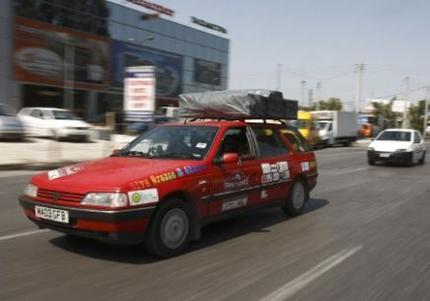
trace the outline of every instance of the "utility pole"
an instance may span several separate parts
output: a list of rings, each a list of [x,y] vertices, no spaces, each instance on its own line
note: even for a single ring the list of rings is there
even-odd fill
[[[321,81],[318,81],[316,85],[315,102],[316,100],[316,110],[319,110],[319,105],[320,105],[319,101],[321,101]]]
[[[305,96],[306,90],[306,81],[303,80],[299,83],[301,83],[301,98],[300,100],[302,105],[305,105],[305,101],[306,95]]]
[[[428,111],[429,101],[430,91],[430,87],[427,87],[426,89],[424,105],[425,105],[424,110],[424,115],[423,134],[424,139],[426,135],[426,129],[428,121]]]
[[[361,100],[362,88],[362,76],[363,72],[365,69],[365,64],[361,64],[363,63],[359,64],[354,65],[356,66],[355,71],[357,75],[356,80],[356,89],[355,102],[354,109],[355,113],[359,113],[360,111]]]
[[[277,64],[276,82],[276,90],[279,91],[281,90],[281,85],[282,69],[282,64]]]
[[[404,79],[405,88],[404,101],[404,108],[402,120],[402,128],[407,128],[408,126],[408,108],[407,104],[409,97],[409,92],[408,92],[410,88],[410,80],[409,76],[406,76]]]
[[[312,104],[313,100],[313,89],[309,89],[308,92],[308,107],[310,108]]]

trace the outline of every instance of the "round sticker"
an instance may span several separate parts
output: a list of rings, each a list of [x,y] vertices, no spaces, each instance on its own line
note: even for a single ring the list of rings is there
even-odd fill
[[[131,198],[134,203],[139,203],[141,200],[141,195],[138,193],[133,193]]]

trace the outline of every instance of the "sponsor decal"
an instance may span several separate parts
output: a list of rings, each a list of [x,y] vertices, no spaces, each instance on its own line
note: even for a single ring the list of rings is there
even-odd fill
[[[151,189],[132,191],[129,192],[128,195],[130,202],[130,206],[142,205],[145,204],[154,203],[159,201],[158,192],[159,191],[155,188],[151,188]]]
[[[150,179],[153,185],[155,185],[171,181],[177,178],[177,175],[172,171],[170,172],[168,172],[158,175],[151,176]]]
[[[227,190],[235,190],[248,186],[249,183],[248,176],[241,172],[237,172],[235,173],[234,173],[227,178],[224,183],[224,189]]]
[[[262,163],[261,166],[263,174],[267,174],[271,172],[270,164],[268,163]]]
[[[301,166],[302,172],[309,171],[310,169],[310,165],[308,161],[304,161],[306,162],[301,162]]]
[[[206,169],[208,167],[205,165],[198,165],[194,166],[187,166],[183,168],[186,175],[189,175],[194,174],[200,172]]]
[[[231,199],[223,201],[222,207],[222,211],[226,211],[242,207],[244,207],[247,205],[247,201],[248,201],[247,197],[240,197],[242,198]]]
[[[176,173],[178,177],[183,177],[184,175],[184,173],[182,169],[180,168],[176,168]]]
[[[268,196],[268,192],[266,190],[262,190],[261,193],[261,199],[266,199]]]
[[[83,169],[83,168],[84,167],[75,165],[73,166],[68,166],[53,170],[49,171],[48,174],[48,179],[51,180],[57,179],[65,176],[72,175],[77,173]]]
[[[270,164],[268,163],[262,163],[261,165],[263,174],[261,178],[261,184],[265,184],[282,180],[287,180],[290,176],[288,162],[286,161],[281,161],[279,162]]]

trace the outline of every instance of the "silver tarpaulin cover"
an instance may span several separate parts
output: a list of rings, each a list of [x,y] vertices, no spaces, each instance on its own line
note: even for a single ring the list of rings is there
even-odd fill
[[[297,119],[298,102],[294,100],[288,100],[283,98],[282,92],[261,89],[253,90],[230,90],[183,94],[179,96],[179,116],[189,118],[214,118],[237,119],[249,119],[253,118],[260,119]]]

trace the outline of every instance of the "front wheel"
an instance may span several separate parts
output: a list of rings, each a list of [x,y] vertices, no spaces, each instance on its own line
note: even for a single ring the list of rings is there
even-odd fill
[[[151,253],[157,256],[166,258],[181,254],[185,250],[186,250],[190,242],[190,231],[191,223],[189,210],[184,202],[179,199],[167,199],[159,207],[152,221],[145,243],[146,249]]]
[[[371,159],[368,159],[368,165],[372,165],[371,166],[375,165],[375,161]]]
[[[296,216],[302,214],[306,203],[309,199],[309,194],[307,189],[303,182],[299,180],[299,181],[295,182],[292,187],[288,198],[283,205],[282,208],[285,213],[290,216]]]

